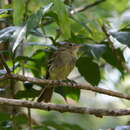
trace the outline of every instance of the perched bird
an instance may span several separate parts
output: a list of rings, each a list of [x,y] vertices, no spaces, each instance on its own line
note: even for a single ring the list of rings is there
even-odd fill
[[[67,77],[70,73],[74,67],[77,59],[78,58],[77,53],[79,49],[82,46],[78,44],[67,43],[63,45],[58,49],[56,51],[52,56],[51,60],[50,58],[50,64],[49,62],[48,69],[46,79],[57,80],[66,80],[67,78]],[[49,86],[49,87],[47,86],[43,88],[37,100],[39,102],[43,101],[46,102],[50,102],[53,92],[53,90],[54,88]]]

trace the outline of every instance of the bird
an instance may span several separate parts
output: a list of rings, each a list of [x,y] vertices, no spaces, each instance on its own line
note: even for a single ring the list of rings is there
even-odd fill
[[[67,43],[65,44],[64,44],[55,51],[52,55],[50,59],[48,64],[48,68],[46,76],[46,79],[55,80],[66,80],[68,76],[75,66],[76,62],[78,58],[78,53],[79,49],[81,46],[81,44]],[[43,101],[47,103],[48,102],[50,102],[53,94],[54,88],[49,85],[46,86],[42,89],[40,94],[37,99],[37,102],[39,102]]]

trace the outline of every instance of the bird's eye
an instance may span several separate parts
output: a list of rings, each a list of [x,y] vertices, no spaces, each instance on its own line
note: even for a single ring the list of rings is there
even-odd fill
[[[69,43],[69,46],[73,46],[73,44],[71,43]]]

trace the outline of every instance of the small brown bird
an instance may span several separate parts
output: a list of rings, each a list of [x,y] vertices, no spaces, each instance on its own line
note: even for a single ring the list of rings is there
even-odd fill
[[[81,46],[81,45],[69,43],[65,43],[67,44],[61,45],[63,46],[59,48],[52,56],[51,61],[50,59],[50,64],[48,65],[48,69],[46,78],[48,79],[55,80],[66,80],[68,75],[69,75],[73,68],[74,68],[76,61],[78,57],[77,58],[77,53],[79,49]],[[47,86],[43,88],[37,100],[39,102],[43,101],[46,102],[50,102],[53,92],[53,87]]]

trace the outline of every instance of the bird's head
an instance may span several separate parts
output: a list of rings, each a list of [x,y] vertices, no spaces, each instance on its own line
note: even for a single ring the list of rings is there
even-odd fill
[[[60,48],[61,51],[67,51],[73,54],[77,57],[77,53],[80,48],[82,45],[80,44],[68,43],[64,43]]]

